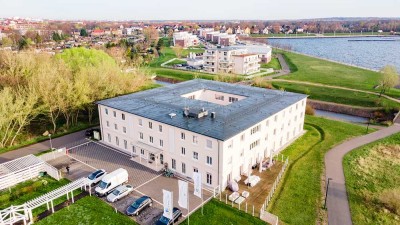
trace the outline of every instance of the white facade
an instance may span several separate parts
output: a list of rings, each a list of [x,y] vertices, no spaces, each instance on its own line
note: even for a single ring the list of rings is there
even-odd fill
[[[219,48],[215,49],[208,49],[204,52],[203,56],[204,62],[204,71],[211,73],[224,73],[245,74],[249,74],[259,72],[260,68],[259,64],[260,60],[257,54],[248,54],[248,50],[245,48]]]
[[[183,47],[189,47],[198,45],[199,41],[197,36],[184,31],[185,32],[175,32],[173,35],[173,40],[174,46],[179,45]]]
[[[157,171],[161,169],[167,163],[168,167],[181,176],[191,178],[195,170],[202,173],[203,184],[212,189],[220,184],[222,188],[226,187],[228,181],[235,179],[248,172],[251,166],[276,154],[297,138],[303,133],[304,117],[306,102],[306,96],[300,100],[278,112],[264,119],[226,140],[221,140],[139,116],[99,104],[98,108],[102,133],[102,141],[108,145],[134,156],[133,160]],[[248,97],[209,90],[202,89],[182,96],[182,98],[193,99],[227,106],[242,101]],[[174,115],[178,117],[183,115]]]

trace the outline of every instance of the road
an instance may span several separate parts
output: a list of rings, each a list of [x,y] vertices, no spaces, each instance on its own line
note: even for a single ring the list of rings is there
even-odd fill
[[[351,225],[352,223],[346,188],[342,162],[343,162],[343,157],[349,152],[356,148],[394,134],[400,131],[400,124],[394,124],[396,125],[359,137],[347,141],[331,149],[325,156],[326,179],[331,178],[329,185],[327,200],[328,220],[328,225]]]
[[[26,155],[39,153],[40,152],[44,150],[50,149],[50,142],[49,140],[41,142],[18,149],[4,153],[0,155],[0,163],[3,163]],[[56,138],[52,139],[52,142],[53,148],[57,148],[73,146],[77,145],[77,144],[85,142],[85,130],[83,130]]]

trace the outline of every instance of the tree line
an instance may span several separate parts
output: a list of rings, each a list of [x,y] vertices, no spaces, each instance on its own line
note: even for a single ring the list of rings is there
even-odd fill
[[[80,48],[74,48],[57,55],[41,54],[24,51],[17,53],[0,50],[0,148],[8,147],[14,145],[20,136],[33,121],[40,119],[51,125],[51,133],[56,133],[60,125],[67,129],[77,124],[80,116],[84,115],[88,122],[92,122],[97,108],[94,102],[98,100],[136,91],[143,87],[149,80],[144,73],[137,69],[130,73],[123,72],[116,62],[103,51]]]

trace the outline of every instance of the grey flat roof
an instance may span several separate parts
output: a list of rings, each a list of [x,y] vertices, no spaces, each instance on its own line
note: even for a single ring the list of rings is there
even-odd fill
[[[306,95],[241,85],[200,79],[196,79],[176,84],[104,100],[97,102],[98,104],[126,112],[196,133],[220,140],[226,140],[257,124],[261,121],[297,102],[307,97]],[[181,95],[197,91],[203,89],[245,96],[247,98],[225,106],[209,102],[181,97]],[[192,109],[198,109],[205,108],[208,112],[208,116],[199,119],[195,118],[188,118],[183,116],[183,110],[186,106]],[[210,115],[212,111],[216,113],[216,118],[212,119]],[[169,113],[175,113],[176,117],[170,118]]]

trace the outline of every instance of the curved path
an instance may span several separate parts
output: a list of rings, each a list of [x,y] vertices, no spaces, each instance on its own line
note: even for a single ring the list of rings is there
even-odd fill
[[[347,141],[331,149],[325,156],[326,179],[332,178],[329,184],[329,187],[327,199],[328,221],[328,225],[351,225],[352,223],[345,183],[342,161],[345,154],[356,148],[394,134],[400,131],[400,124],[396,124],[392,126],[360,137],[358,137]]]

